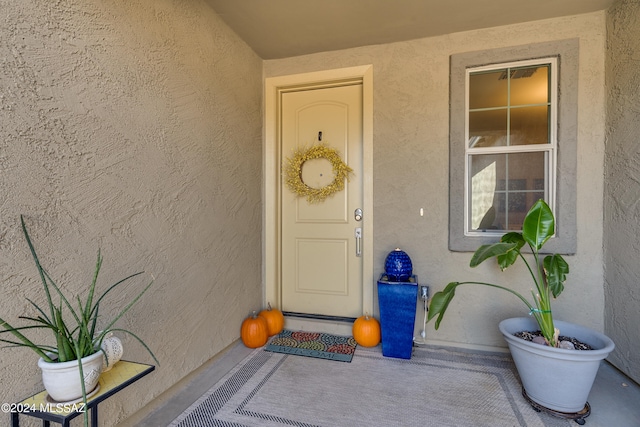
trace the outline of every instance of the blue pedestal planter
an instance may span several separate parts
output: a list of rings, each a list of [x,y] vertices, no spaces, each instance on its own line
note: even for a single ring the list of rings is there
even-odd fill
[[[381,330],[382,348],[382,356],[406,359],[411,359],[413,343],[413,338],[418,292],[417,277],[411,276],[406,282],[399,282],[389,281],[387,275],[382,275],[377,283]]]

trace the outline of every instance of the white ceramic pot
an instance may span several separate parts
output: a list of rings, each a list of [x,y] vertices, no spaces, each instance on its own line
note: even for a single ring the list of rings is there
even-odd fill
[[[572,337],[591,346],[595,350],[572,350],[556,348],[533,343],[512,335],[522,331],[535,331],[539,329],[535,319],[524,317],[503,320],[498,326],[508,344],[513,359],[527,396],[533,401],[546,408],[563,413],[578,413],[584,409],[601,361],[606,358],[615,346],[612,340],[603,334],[584,327],[561,321],[553,321],[563,336]]]
[[[40,358],[38,364],[42,371],[42,377],[44,386],[50,397],[57,402],[66,402],[73,401],[82,397],[82,388],[77,360],[70,361],[66,362],[54,363],[47,362]],[[103,356],[102,352],[100,351],[81,359],[83,369],[85,388],[86,393],[89,394],[97,385],[102,370]]]
[[[106,372],[110,370],[121,358],[123,354],[123,347],[120,339],[116,337],[109,333],[106,338],[103,339],[101,347],[103,352],[103,361],[102,372]]]

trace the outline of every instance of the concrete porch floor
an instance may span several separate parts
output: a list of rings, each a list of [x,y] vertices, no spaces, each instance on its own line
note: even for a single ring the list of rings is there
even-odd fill
[[[238,341],[167,392],[162,395],[149,405],[119,425],[126,427],[153,427],[166,426],[186,409],[238,363],[253,351]],[[631,427],[640,426],[640,386],[607,362],[602,362],[588,400],[591,407],[591,414],[586,420],[586,425],[590,427]]]

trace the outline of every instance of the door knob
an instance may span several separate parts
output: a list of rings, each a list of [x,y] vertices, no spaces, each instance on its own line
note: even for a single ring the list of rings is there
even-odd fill
[[[362,255],[362,248],[361,244],[362,240],[362,228],[358,226],[355,230],[356,250],[356,256],[359,257]]]

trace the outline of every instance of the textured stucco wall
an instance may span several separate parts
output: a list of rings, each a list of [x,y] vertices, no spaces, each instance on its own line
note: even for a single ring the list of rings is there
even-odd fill
[[[514,283],[521,292],[528,295],[531,283],[517,275],[517,268],[503,273],[489,263],[475,269],[468,268],[471,253],[453,253],[448,250],[449,60],[451,54],[564,39],[578,38],[580,45],[579,83],[578,94],[577,200],[578,246],[576,256],[567,257],[572,269],[564,293],[554,306],[557,319],[572,321],[602,331],[604,327],[604,311],[602,231],[604,136],[604,72],[605,12],[593,13],[382,45],[275,60],[265,61],[265,75],[269,77],[368,64],[373,64],[374,108],[374,262],[376,275],[382,272],[385,255],[395,247],[401,247],[409,253],[421,282],[431,285],[433,291],[441,290],[449,281],[471,279]],[[460,344],[505,346],[497,330],[497,322],[506,317],[526,314],[526,308],[511,295],[489,289],[468,287],[460,290],[438,332],[434,331],[432,322],[427,329],[428,339]],[[425,217],[419,217],[420,207],[425,208]],[[417,322],[424,318],[419,310]]]
[[[115,425],[237,339],[241,320],[261,303],[261,181],[262,61],[217,16],[203,0],[118,0],[106,2],[98,0],[0,0],[0,279],[0,316],[9,319],[32,312],[24,296],[43,302],[43,293],[19,227],[19,214],[24,214],[43,263],[70,293],[81,292],[90,281],[98,247],[105,258],[99,283],[103,288],[130,273],[143,269],[157,278],[152,289],[120,324],[134,331],[152,348],[162,364],[153,374],[103,404],[101,425]],[[24,349],[0,349],[0,402],[13,402],[42,388],[35,354]],[[148,278],[126,286],[102,307],[104,314],[116,312]],[[154,362],[133,339],[123,337],[126,359]],[[0,425],[5,425],[9,417],[0,413]]]
[[[607,126],[605,160],[605,262],[606,332],[618,346],[609,359],[631,377],[640,382],[640,291],[640,93],[640,3],[636,0],[621,0],[608,12],[607,27],[606,89],[607,93]]]

